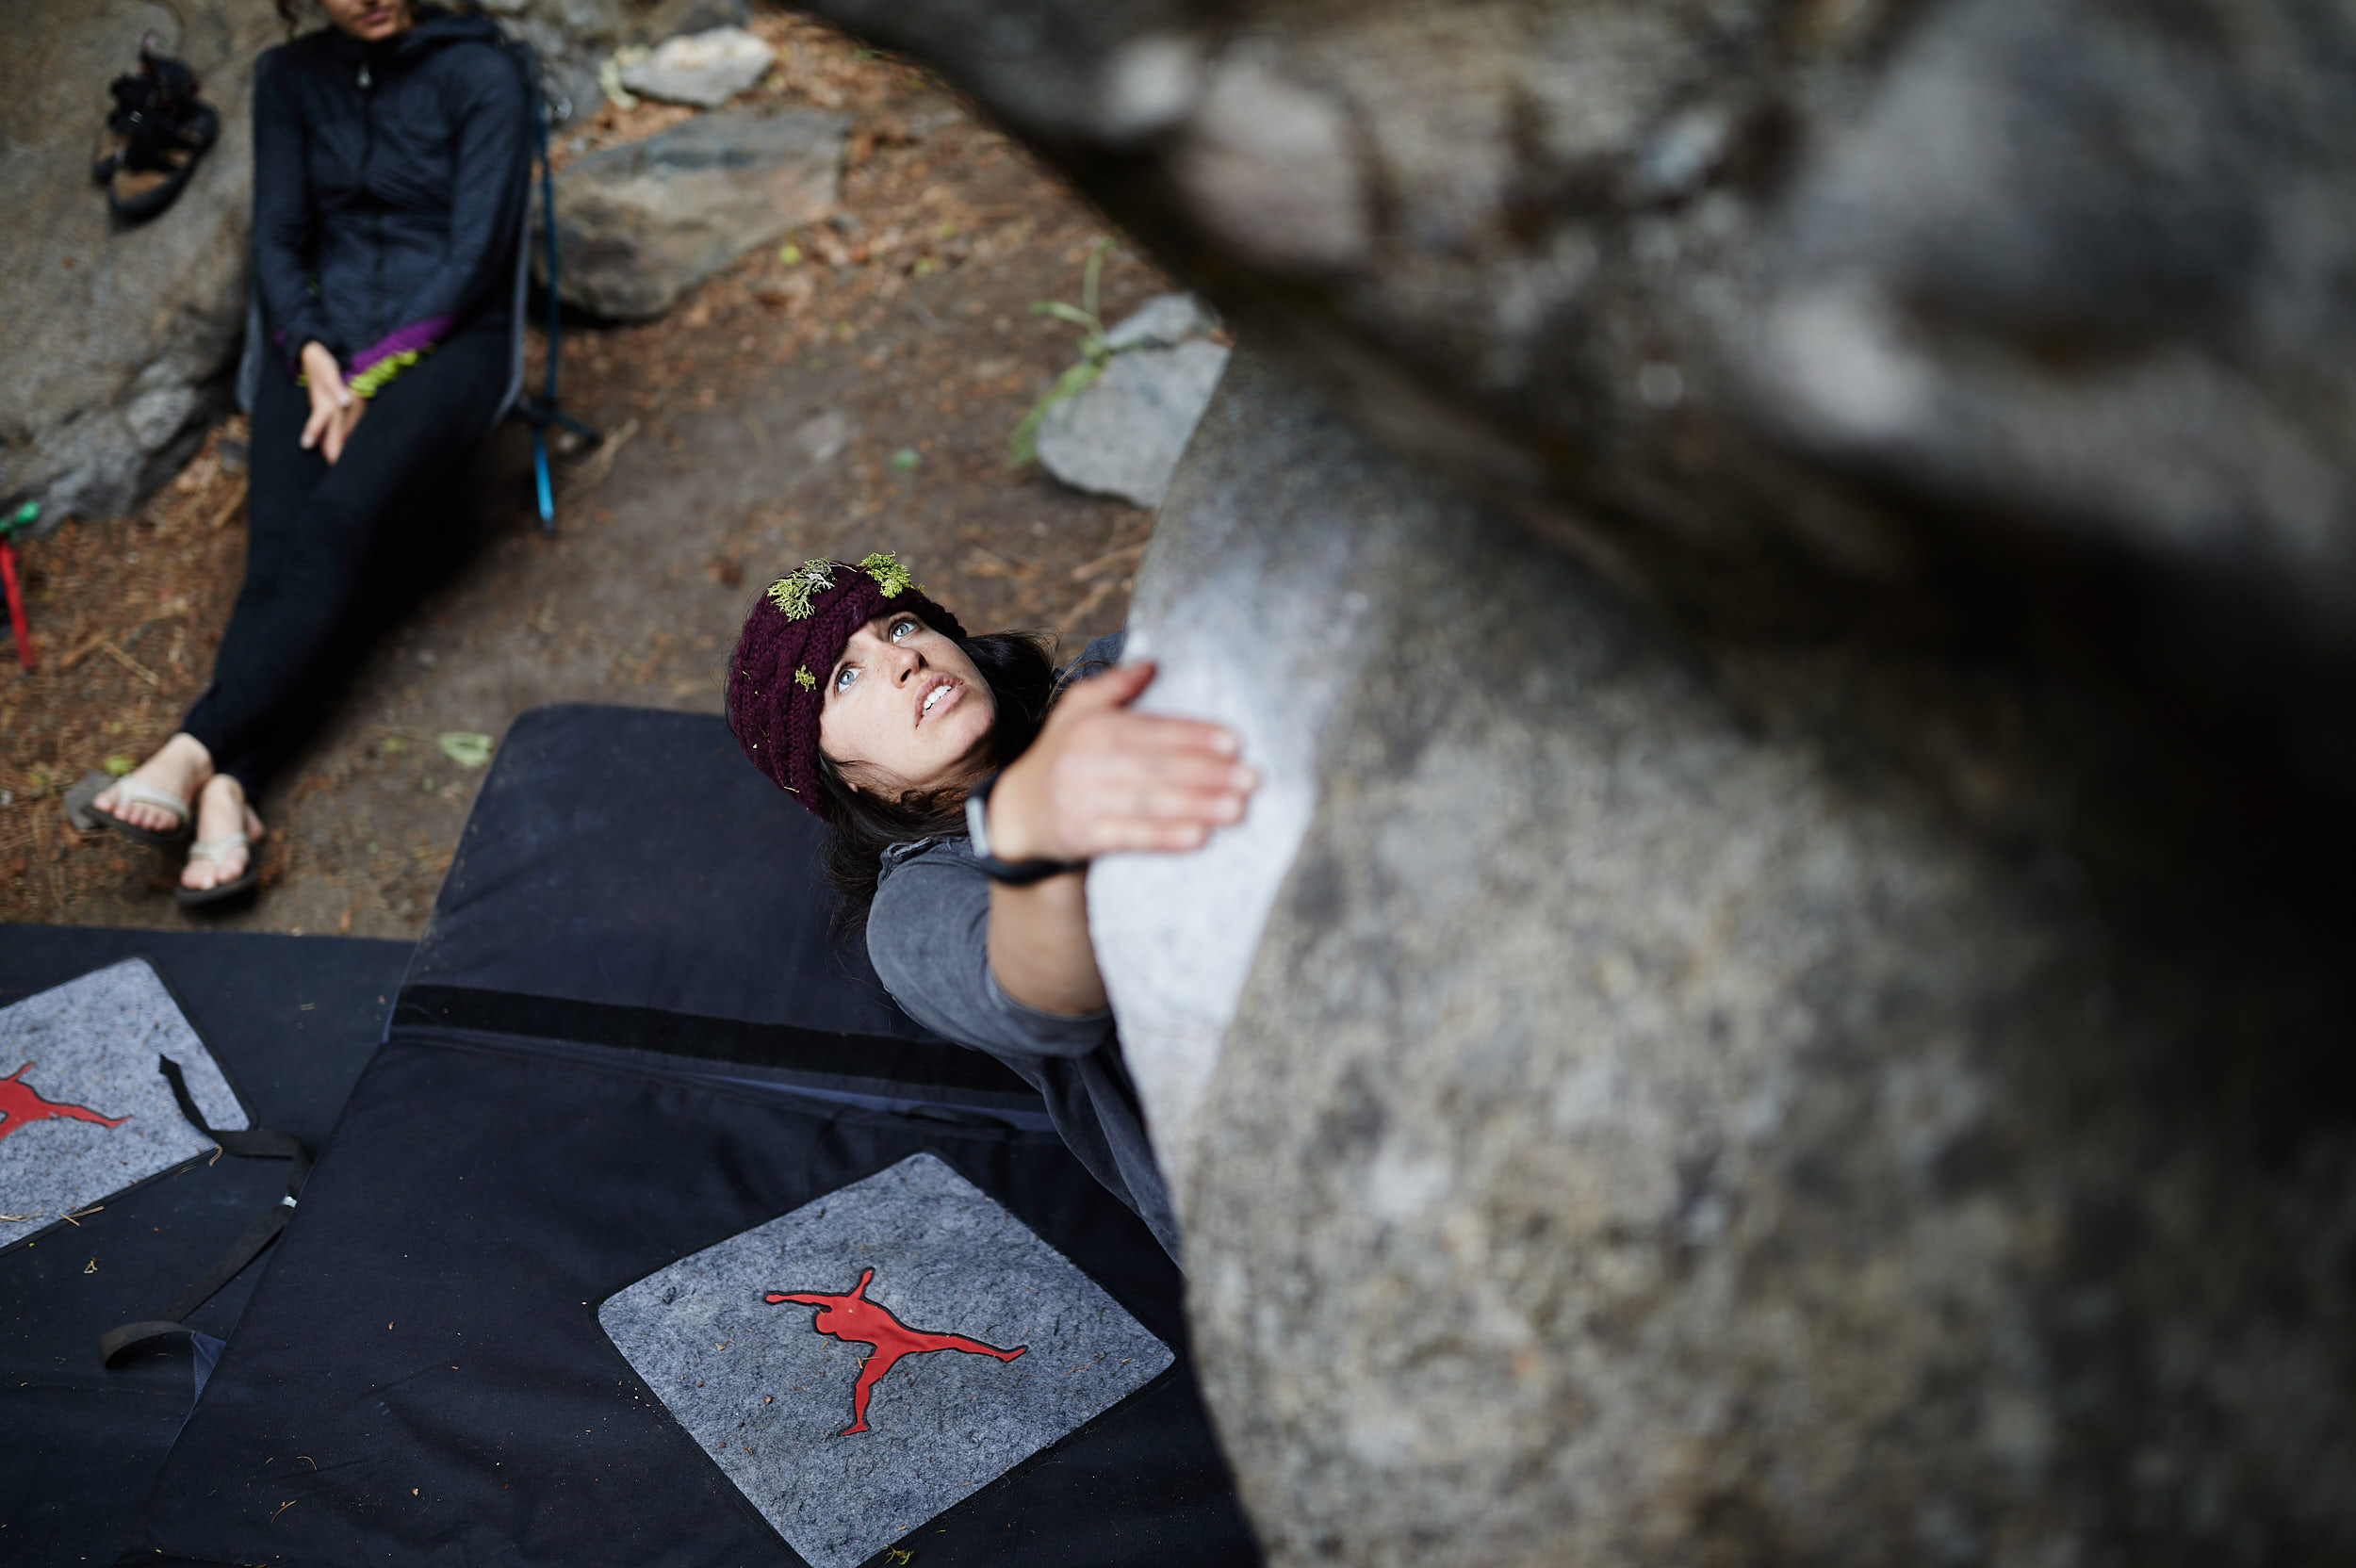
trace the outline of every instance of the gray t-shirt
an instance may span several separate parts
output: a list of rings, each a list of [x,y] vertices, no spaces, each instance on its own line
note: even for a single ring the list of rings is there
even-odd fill
[[[986,953],[990,886],[963,838],[893,846],[886,851],[866,930],[870,956],[886,988],[910,1017],[947,1038],[995,1056],[1039,1090],[1064,1142],[1088,1169],[1142,1217],[1173,1258],[1179,1255],[1178,1234],[1170,1197],[1148,1141],[1137,1097],[1122,1061],[1114,1018],[1109,1011],[1069,1017],[1039,1012],[1007,997],[991,972]],[[1118,662],[1124,637],[1093,640],[1067,677]]]

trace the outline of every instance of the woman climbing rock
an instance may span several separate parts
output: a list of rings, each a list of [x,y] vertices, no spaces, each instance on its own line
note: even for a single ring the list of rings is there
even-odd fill
[[[728,724],[750,761],[831,827],[829,874],[886,986],[909,1016],[950,1039],[997,1057],[1039,1090],[1065,1142],[1091,1173],[1137,1211],[1174,1257],[1179,1244],[1169,1192],[1154,1162],[1088,937],[1084,870],[1091,856],[1120,851],[1186,852],[1242,817],[1258,776],[1238,760],[1236,737],[1219,725],[1134,712],[1130,706],[1154,678],[1151,664],[1120,665],[1122,636],[1096,640],[1074,667],[1057,673],[1040,642],[1018,632],[972,637],[887,554],[852,564],[814,560],[777,581],[747,616],[728,666]]]

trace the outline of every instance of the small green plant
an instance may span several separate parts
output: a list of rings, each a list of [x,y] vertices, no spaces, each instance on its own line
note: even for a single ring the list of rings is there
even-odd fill
[[[1033,315],[1049,316],[1083,329],[1079,360],[1065,370],[1018,424],[1009,442],[1007,468],[1019,468],[1035,459],[1039,426],[1052,407],[1080,394],[1099,377],[1113,356],[1099,312],[1099,286],[1104,258],[1113,241],[1101,238],[1089,252],[1084,273],[1081,303],[1078,308],[1060,301],[1036,301],[1029,308]]]

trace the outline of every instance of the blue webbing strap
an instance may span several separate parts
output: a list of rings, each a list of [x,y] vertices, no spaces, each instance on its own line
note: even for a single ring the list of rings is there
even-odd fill
[[[547,101],[536,81],[532,85],[537,152],[541,164],[543,223],[548,311],[544,404],[552,413],[557,401],[561,307],[558,293],[558,249],[554,210],[553,176],[549,150]],[[538,506],[544,533],[554,532],[554,506],[544,420],[532,421],[534,470]]]
[[[559,294],[559,248],[555,222],[553,172],[549,153],[548,100],[531,63],[535,57],[518,44],[518,58],[526,64],[528,89],[534,101],[534,137],[540,163],[548,309],[546,370],[543,395],[536,400],[528,395],[520,397],[513,414],[532,426],[535,489],[543,533],[555,533],[554,498],[547,443],[548,426],[560,423],[593,447],[602,443],[602,434],[582,421],[563,412],[558,402],[561,325],[561,302]],[[529,221],[521,243],[530,244]]]

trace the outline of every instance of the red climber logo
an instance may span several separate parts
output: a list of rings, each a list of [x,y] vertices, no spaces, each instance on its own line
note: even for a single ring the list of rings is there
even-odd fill
[[[81,1105],[47,1101],[21,1079],[33,1064],[28,1061],[5,1078],[0,1078],[0,1140],[32,1121],[53,1118],[76,1119],[109,1127],[119,1126],[130,1118],[108,1118]]]
[[[1006,1363],[1023,1355],[1026,1346],[1003,1350],[959,1335],[932,1333],[907,1328],[883,1305],[866,1299],[864,1294],[875,1271],[868,1267],[849,1294],[770,1293],[763,1298],[770,1304],[793,1302],[820,1307],[812,1322],[814,1331],[851,1343],[864,1343],[874,1348],[872,1355],[864,1359],[853,1393],[854,1423],[838,1435],[845,1436],[867,1431],[866,1413],[872,1390],[902,1357],[945,1349],[988,1355]]]

